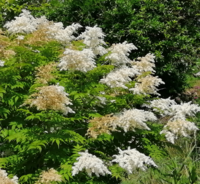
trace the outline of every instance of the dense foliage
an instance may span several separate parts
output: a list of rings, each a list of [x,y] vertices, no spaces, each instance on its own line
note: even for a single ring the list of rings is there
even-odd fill
[[[177,0],[176,1],[172,0],[168,1],[162,0],[117,0],[113,1],[107,0],[86,0],[82,1],[78,0],[66,0],[62,1],[58,0],[44,1],[29,1],[25,0],[13,1],[4,1],[0,7],[2,26],[7,21],[12,19],[21,12],[21,9],[25,8],[31,10],[36,15],[46,15],[49,20],[58,21],[62,21],[65,25],[69,25],[75,22],[77,22],[84,26],[92,26],[96,25],[100,26],[107,35],[106,41],[110,43],[116,43],[125,41],[132,42],[134,41],[138,48],[137,54],[132,53],[132,58],[136,57],[138,53],[141,55],[151,52],[155,54],[158,62],[156,69],[158,75],[164,80],[166,84],[163,88],[168,89],[160,92],[164,97],[175,95],[183,91],[183,90],[187,84],[186,79],[187,74],[191,72],[191,66],[195,65],[196,61],[199,56],[199,45],[198,45],[200,34],[199,15],[200,2],[196,0],[187,1]]]
[[[110,46],[105,44],[104,39],[105,35],[99,27],[89,27],[77,37],[77,30],[83,30],[79,24],[74,24],[65,28],[59,23],[50,22],[43,17],[36,19],[30,15],[28,11],[24,11],[16,20],[3,25],[7,31],[0,31],[1,48],[0,53],[0,96],[1,100],[0,113],[0,134],[1,150],[0,167],[8,172],[10,177],[17,174],[20,183],[45,183],[45,176],[54,176],[54,181],[60,181],[62,176],[63,183],[118,183],[124,178],[129,178],[130,173],[139,172],[153,166],[151,171],[159,172],[156,168],[156,162],[167,156],[166,146],[176,148],[173,144],[179,141],[180,137],[184,136],[184,142],[188,140],[188,136],[196,132],[197,128],[193,121],[194,114],[200,110],[198,106],[190,103],[178,104],[173,100],[155,98],[159,93],[158,86],[163,83],[161,79],[155,76],[155,55],[146,53],[141,55],[140,51],[133,51],[138,54],[133,61],[128,56],[131,51],[137,49],[133,44],[125,42]],[[178,171],[174,182],[180,181],[179,164],[174,172]],[[197,182],[198,178],[191,175],[187,181]],[[173,175],[168,176],[173,180]]]
[[[186,74],[191,71],[191,66],[194,65],[199,55],[199,45],[200,31],[199,16],[200,2],[196,0],[184,1],[186,0],[105,0],[83,0],[85,1],[76,0],[54,1],[49,2],[51,5],[45,9],[42,13],[46,15],[49,20],[62,21],[66,25],[77,22],[84,26],[92,26],[97,25],[103,29],[107,36],[106,41],[110,43],[116,43],[125,41],[132,42],[138,47],[138,52],[132,53],[132,59],[138,55],[144,55],[149,52],[154,53],[157,59],[156,69],[158,77],[161,77],[166,84],[162,87],[168,90],[161,90],[160,93],[166,97],[174,95],[181,92],[184,88],[186,84]]]

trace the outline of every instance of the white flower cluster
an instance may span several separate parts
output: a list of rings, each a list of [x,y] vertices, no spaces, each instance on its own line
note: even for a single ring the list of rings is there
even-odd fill
[[[102,160],[96,157],[95,155],[89,154],[87,150],[84,152],[79,152],[79,153],[81,156],[77,158],[78,162],[74,163],[74,166],[72,168],[72,176],[76,175],[77,174],[81,171],[85,169],[85,170],[89,176],[93,176],[92,175],[93,172],[98,178],[101,175],[110,174],[112,174],[111,173],[104,164]]]
[[[125,133],[126,132],[129,130],[130,130],[134,131],[136,128],[141,129],[145,129],[150,130],[148,126],[144,123],[147,121],[156,121],[157,119],[155,115],[151,112],[146,111],[142,110],[135,109],[131,109],[131,110],[124,111],[119,117],[116,123],[117,125],[118,126],[124,129]]]
[[[117,65],[122,64],[122,66],[118,69],[109,73],[106,77],[100,80],[101,83],[105,83],[106,84],[112,88],[119,87],[121,87],[125,89],[129,89],[128,88],[128,87],[124,85],[128,83],[133,80],[129,77],[137,77],[135,87],[128,90],[133,91],[134,94],[142,94],[146,95],[148,94],[161,95],[156,91],[158,91],[157,87],[161,84],[165,84],[164,83],[161,79],[156,76],[153,76],[149,74],[142,75],[145,72],[155,73],[153,67],[155,67],[154,60],[155,56],[152,54],[148,54],[144,57],[140,57],[137,62],[133,61],[132,63],[127,56],[131,49],[135,49],[133,44],[126,44],[126,42],[123,43],[123,44],[119,44],[114,46],[113,50],[114,50],[107,58],[111,59],[114,63],[112,64]],[[133,65],[132,66],[131,69],[124,64],[129,62]],[[117,50],[124,45],[125,45],[124,49],[120,49],[122,50],[120,51]],[[121,51],[123,54],[120,54]],[[119,53],[120,57],[118,55]],[[113,56],[113,61],[112,59]]]
[[[13,20],[9,22],[8,22],[3,26],[8,29],[8,32],[13,33],[31,33],[37,29],[38,24],[35,18],[31,15],[29,11],[23,9],[21,15],[20,13],[19,17],[15,17],[15,20]]]
[[[146,77],[142,77],[137,80],[140,83],[136,83],[134,88],[129,89],[131,92],[132,90],[134,94],[142,94],[146,95],[148,94],[161,95],[156,91],[158,91],[157,87],[161,84],[165,84],[164,83],[161,79],[156,76],[155,77],[151,75],[147,75]]]
[[[161,79],[156,76],[154,76],[150,75],[156,71],[153,69],[155,66],[154,62],[155,56],[152,54],[148,53],[145,57],[141,57],[137,58],[137,61],[135,61],[131,62],[132,65],[136,67],[139,72],[139,74],[136,79],[136,82],[135,87],[130,89],[131,92],[132,90],[134,94],[142,94],[146,95],[148,94],[161,95],[156,91],[158,91],[157,87],[161,84],[165,84],[164,83]],[[146,72],[151,72],[149,73],[144,73]]]
[[[28,99],[23,105],[29,104],[30,102],[30,106],[36,106],[38,110],[48,110],[46,109],[58,110],[62,111],[64,115],[67,115],[69,113],[74,113],[74,111],[69,107],[66,105],[72,105],[69,98],[66,96],[68,95],[65,91],[64,87],[63,86],[55,85],[50,85],[52,86],[48,86],[38,87],[39,92],[37,93],[32,94],[31,97],[34,97],[34,99]]]
[[[64,53],[63,52],[64,56],[60,59],[60,64],[59,62],[58,67],[60,67],[60,70],[76,70],[84,72],[91,70],[96,67],[95,64],[94,59],[95,55],[93,53],[91,49],[85,49],[81,51],[76,50],[66,49]]]
[[[170,98],[165,99],[161,98],[160,99],[154,100],[151,101],[149,105],[143,105],[150,108],[153,108],[153,111],[156,112],[160,113],[161,116],[167,116],[171,114],[171,108],[169,108],[173,105],[176,105],[176,103],[173,99],[172,101]]]
[[[130,68],[126,66],[122,66],[121,68],[111,72],[103,79],[100,80],[100,83],[103,83],[111,87],[112,88],[120,87],[126,89],[128,89],[128,87],[124,85],[131,81],[131,78],[129,77],[133,77],[137,75],[138,73],[138,71],[136,67],[134,66]]]
[[[129,45],[125,40],[125,42],[117,44],[113,44],[108,50],[109,51],[112,53],[105,58],[108,59],[112,62],[113,65],[117,65],[129,63],[130,61],[130,59],[126,56],[129,56],[129,54],[132,50],[136,50],[138,48],[134,46],[133,43],[129,43]]]
[[[200,111],[200,107],[196,104],[190,104],[193,102],[189,102],[187,103],[182,103],[179,105],[180,104],[175,104],[171,106],[172,115],[174,120],[178,119],[185,120],[186,118],[186,116],[193,117],[191,116],[195,116],[196,113]]]
[[[155,73],[155,70],[153,69],[155,66],[155,60],[154,62],[155,56],[152,54],[148,53],[145,57],[138,57],[136,62],[135,60],[133,63],[133,65],[134,63],[137,67],[140,73],[141,72],[146,72],[148,71],[152,73]]]
[[[43,16],[39,18],[34,18],[30,13],[28,10],[22,10],[22,12],[19,16],[14,18],[16,19],[9,22],[8,22],[3,26],[8,29],[8,32],[13,33],[31,33],[42,27],[46,29],[46,34],[47,34],[49,38],[54,39],[63,44],[66,44],[64,45],[71,43],[69,42],[75,39],[75,38],[73,35],[73,33],[77,31],[78,28],[83,27],[79,24],[73,24],[69,26],[67,26],[64,30],[63,24],[62,22],[54,23],[47,20],[45,16]],[[21,36],[17,38],[20,40],[23,38]]]
[[[166,139],[170,142],[174,144],[175,139],[179,138],[177,137],[179,136],[190,137],[191,134],[196,132],[198,129],[194,123],[186,120],[179,119],[172,121],[173,120],[168,121],[168,122],[164,127],[164,129],[159,133],[164,134],[165,134]]]
[[[195,116],[195,112],[196,113],[200,111],[200,107],[196,104],[191,104],[191,102],[178,104],[173,100],[169,99],[171,98],[163,99],[162,98],[155,100],[151,101],[149,105],[147,105],[148,107],[153,108],[153,111],[158,112],[163,116],[170,116],[172,117],[171,120],[179,120],[177,119],[185,120],[187,116],[190,117]]]
[[[153,108],[153,111],[159,112],[162,116],[169,116],[171,117],[167,123],[164,127],[164,128],[160,133],[165,135],[166,138],[169,142],[174,143],[175,139],[177,139],[179,135],[180,136],[189,137],[190,134],[195,133],[198,129],[194,123],[186,120],[187,117],[191,117],[195,115],[195,113],[199,112],[200,111],[200,107],[199,106],[195,104],[191,104],[191,102],[178,104],[173,100],[169,98],[166,99],[160,99],[151,101],[149,106],[147,107]]]
[[[5,62],[5,61],[0,60],[0,67],[3,67]]]
[[[124,150],[123,152],[120,148],[118,148],[119,152],[119,155],[114,155],[112,156],[116,158],[115,159],[111,161],[114,162],[118,163],[120,167],[124,168],[127,172],[131,174],[134,170],[138,169],[138,168],[144,171],[147,169],[146,165],[151,165],[155,167],[157,167],[157,166],[151,158],[141,153],[135,149],[130,149],[130,147],[128,147],[128,150]]]
[[[107,53],[107,50],[101,45],[106,45],[106,43],[104,41],[105,34],[102,31],[102,29],[96,26],[92,27],[86,27],[86,31],[81,34],[77,39],[81,39],[85,40],[82,42],[84,43],[93,51],[95,55],[103,55]]]
[[[8,184],[6,183],[11,184],[18,184],[18,178],[19,177],[15,176],[11,179],[9,178],[7,172],[4,170],[0,169],[0,184]]]
[[[62,182],[62,178],[55,169],[52,168],[47,171],[43,171],[41,174],[39,180],[34,184],[42,184],[40,183],[45,184],[49,184],[53,182]]]
[[[47,31],[48,37],[54,39],[63,44],[66,44],[64,45],[71,43],[69,42],[75,39],[75,37],[73,36],[73,32],[74,33],[81,27],[83,27],[79,24],[73,24],[69,26],[67,26],[64,30],[63,24],[62,22],[58,22],[58,23],[49,24],[47,27]]]

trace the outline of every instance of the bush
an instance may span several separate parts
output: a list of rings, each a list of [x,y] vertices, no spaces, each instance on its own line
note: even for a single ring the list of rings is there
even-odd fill
[[[49,20],[60,21],[67,25],[77,22],[84,26],[92,26],[97,25],[103,29],[107,36],[105,40],[110,43],[119,43],[124,41],[133,42],[137,45],[138,51],[131,54],[131,58],[135,58],[138,54],[143,55],[150,52],[155,54],[157,62],[156,67],[157,74],[166,84],[160,92],[163,97],[173,96],[175,97],[178,93],[182,92],[187,82],[186,78],[187,74],[191,72],[191,66],[195,65],[196,61],[199,56],[199,38],[200,34],[199,19],[199,15],[200,2],[195,0],[188,1],[178,0],[171,0],[167,1],[161,0],[117,0],[113,1],[107,0],[86,0],[82,1],[78,0],[73,0],[58,1],[54,0],[49,2],[51,5],[39,13],[35,12],[38,15],[45,14]]]
[[[159,95],[158,86],[164,82],[154,74],[155,62],[155,56],[150,53],[133,61],[128,58],[130,51],[138,49],[131,43],[124,42],[119,44],[114,44],[110,47],[105,44],[104,40],[105,36],[100,27],[89,27],[76,38],[77,31],[81,26],[77,24],[73,24],[64,28],[61,22],[57,23],[49,22],[45,17],[35,18],[28,11],[24,11],[13,21],[5,23],[6,32],[1,31],[0,39],[2,46],[0,52],[0,79],[1,83],[0,94],[1,99],[0,118],[0,137],[2,158],[0,158],[0,167],[7,170],[9,176],[18,175],[20,183],[43,183],[47,180],[77,183],[119,183],[122,177],[127,178],[130,173],[140,170],[145,170],[149,167],[157,167],[151,157],[158,159],[166,155],[164,145],[172,145],[182,137],[187,137],[197,131],[196,125],[192,121],[192,117],[196,112],[200,111],[200,107],[190,103],[178,104],[173,100],[152,97]]]

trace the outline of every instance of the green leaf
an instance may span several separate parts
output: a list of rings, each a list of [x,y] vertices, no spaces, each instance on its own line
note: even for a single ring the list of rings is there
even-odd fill
[[[40,151],[41,153],[42,149],[42,145],[44,147],[46,147],[47,143],[47,141],[41,140],[37,140],[33,142],[28,146],[28,150],[37,149],[41,150]]]

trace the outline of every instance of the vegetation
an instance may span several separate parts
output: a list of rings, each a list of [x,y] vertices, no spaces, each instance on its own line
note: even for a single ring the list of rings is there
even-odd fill
[[[41,13],[46,15],[49,20],[58,21],[62,21],[66,25],[76,22],[84,26],[92,26],[97,25],[103,29],[107,36],[106,41],[110,43],[121,43],[125,41],[132,43],[133,42],[138,48],[137,52],[132,53],[131,58],[135,58],[138,54],[143,55],[150,52],[156,54],[156,71],[158,76],[165,82],[165,86],[161,86],[167,90],[161,90],[160,92],[163,97],[174,96],[182,92],[187,84],[186,75],[191,72],[191,66],[194,66],[199,56],[199,38],[200,34],[199,15],[200,2],[196,0],[187,1],[181,0],[171,0],[167,1],[161,0],[105,0],[85,0],[83,1],[75,0],[53,1],[50,1],[50,5]]]
[[[5,1],[3,6],[7,15],[1,17],[2,25],[0,32],[0,133],[0,150],[1,154],[0,163],[0,176],[7,182],[24,184],[61,183],[103,183],[119,183],[123,184],[136,183],[171,183],[175,184],[196,183],[200,182],[199,147],[199,116],[198,81],[189,75],[190,70],[198,71],[197,63],[198,47],[197,7],[199,2],[192,0],[190,4],[180,1],[136,1],[66,1],[20,1]],[[182,91],[188,81],[195,83],[195,95],[191,95],[188,100],[192,99],[194,104],[188,103],[181,103],[181,99],[177,100],[158,98],[161,92],[162,97]],[[26,9],[22,13],[18,9],[28,8],[32,10],[38,18],[33,17]],[[59,23],[51,22],[44,17],[39,18],[43,13],[51,20],[59,21]],[[20,13],[20,17],[11,22],[6,22],[12,20],[14,16]],[[174,83],[170,84],[167,81],[171,75]],[[177,15],[188,18],[186,23]],[[119,17],[117,23],[112,17]],[[72,22],[81,23],[83,27],[78,24],[71,24]],[[69,15],[65,16],[64,7]],[[9,173],[7,177],[2,169]],[[76,18],[74,12],[79,12]],[[107,33],[105,36],[101,28]],[[10,9],[5,8],[11,4]],[[107,9],[108,4],[112,9]]]

